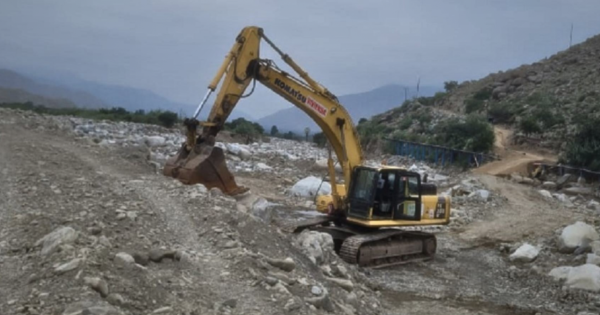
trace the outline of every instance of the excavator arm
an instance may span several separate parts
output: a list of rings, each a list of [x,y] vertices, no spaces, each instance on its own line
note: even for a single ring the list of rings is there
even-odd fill
[[[333,94],[314,80],[286,54],[264,35],[263,30],[257,27],[245,27],[238,36],[234,44],[209,86],[207,94],[191,119],[186,119],[184,123],[187,127],[187,140],[177,155],[167,162],[163,174],[177,178],[188,184],[203,183],[209,188],[216,187],[229,194],[236,194],[247,190],[237,186],[232,176],[226,168],[221,148],[214,147],[214,139],[240,99],[248,95],[243,95],[252,83],[252,92],[257,81],[284,98],[311,117],[322,130],[342,167],[345,186],[350,183],[352,168],[362,164],[364,160],[357,132],[349,114]],[[274,62],[260,58],[260,40],[266,41],[301,78],[296,78],[276,67]],[[330,178],[332,182],[331,202],[336,210],[344,207],[342,200],[346,193],[344,185],[337,185],[332,158],[328,162]],[[221,80],[223,81],[206,122],[199,122],[196,118],[211,93],[215,91]],[[197,135],[197,127],[202,126],[202,133]]]

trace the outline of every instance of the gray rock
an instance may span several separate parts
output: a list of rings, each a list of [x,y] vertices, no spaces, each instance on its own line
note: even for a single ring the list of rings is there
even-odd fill
[[[586,260],[586,264],[600,265],[600,256],[596,255],[597,254],[589,253],[591,254],[587,254]]]
[[[293,196],[308,197],[313,197],[318,194],[322,195],[331,194],[331,187],[330,183],[324,181],[318,178],[313,176],[309,176],[299,181],[289,190],[289,194]]]
[[[164,306],[166,307],[163,307],[156,309],[151,313],[153,314],[162,314],[169,313],[173,311],[173,308],[169,306]]]
[[[583,222],[579,221],[575,223],[564,228],[558,240],[559,250],[565,253],[571,253],[577,248],[581,246],[586,242],[590,243],[593,241],[599,240],[599,236],[595,229],[591,226]]]
[[[490,192],[487,190],[479,189],[481,190],[477,190],[468,196],[471,198],[476,198],[483,201],[488,201],[490,198]]]
[[[345,298],[346,303],[355,307],[356,307],[360,304],[357,296],[356,293],[352,292],[351,292],[347,294]]]
[[[596,292],[600,291],[600,267],[590,264],[585,264],[585,265],[574,267],[568,273],[565,285],[571,288],[592,291]]]
[[[284,308],[286,311],[291,312],[299,309],[302,307],[303,303],[301,299],[297,297],[293,297],[288,300],[285,305]]]
[[[266,260],[269,264],[282,270],[285,271],[289,272],[295,269],[296,265],[293,259],[288,257],[288,258],[282,260],[276,259],[266,258]]]
[[[111,293],[106,297],[106,301],[111,304],[117,306],[124,305],[125,301],[123,297],[120,294],[116,293]]]
[[[173,260],[175,260],[176,251],[171,250],[153,249],[149,252],[149,259],[154,262],[159,263],[164,259],[167,258]]]
[[[270,208],[270,204],[269,203],[265,198],[260,197],[253,203],[252,208],[252,214],[264,222],[270,222],[272,217],[272,212]]]
[[[97,292],[99,292],[102,297],[107,297],[109,293],[109,290],[108,285],[104,280],[97,277],[84,277],[84,282]]]
[[[316,296],[320,296],[323,292],[323,291],[319,286],[313,285],[311,289],[311,293]]]
[[[63,315],[122,315],[123,313],[113,306],[108,303],[104,301],[81,301],[70,304],[66,307],[62,314]]]
[[[590,248],[592,252],[593,253],[599,256],[600,256],[600,241],[596,240],[598,241],[592,241],[590,244]]]
[[[594,200],[590,200],[588,204],[587,203],[587,208],[593,210],[600,210],[600,203]]]
[[[553,199],[553,197],[551,193],[549,191],[545,190],[538,190],[539,194],[546,198]]]
[[[266,282],[269,286],[273,286],[276,285],[279,281],[278,279],[273,277],[268,276],[264,278],[265,284]]]
[[[233,309],[234,308],[236,308],[237,304],[237,300],[235,299],[228,299],[222,303],[222,305]]]
[[[69,244],[75,241],[78,237],[78,232],[71,227],[65,226],[56,229],[42,238],[38,240],[35,244],[35,246],[39,246],[43,244],[41,255],[48,255],[56,251],[60,245]]]
[[[593,195],[593,191],[591,188],[587,187],[571,187],[563,189],[563,192],[570,195]]]
[[[144,266],[148,265],[150,260],[148,253],[141,253],[137,252],[139,253],[134,253],[133,256],[135,263]]]
[[[539,253],[539,249],[527,243],[525,243],[517,249],[514,253],[509,256],[509,259],[514,262],[524,262],[524,263],[533,261],[537,257]]]
[[[260,171],[268,171],[273,169],[273,168],[264,163],[260,162],[256,164],[256,169]]]
[[[335,276],[343,278],[349,278],[349,274],[347,268],[341,264],[331,265],[332,272]]]
[[[549,273],[549,276],[553,278],[558,281],[567,279],[569,273],[573,267],[569,266],[560,266],[562,267],[557,267],[552,269]]]
[[[574,176],[571,174],[565,174],[559,178],[556,183],[557,184],[557,188],[561,189],[562,187],[573,180]]]
[[[319,296],[307,298],[304,299],[305,302],[314,306],[319,309],[322,309],[329,312],[333,312],[334,310],[333,303],[332,303],[328,293],[326,290],[323,290],[322,294]]]
[[[314,231],[305,230],[298,235],[296,242],[303,250],[307,255],[310,260],[315,264],[320,265],[327,262],[333,254],[333,239],[330,234]]]
[[[337,285],[343,289],[349,292],[350,292],[354,289],[354,285],[352,282],[352,281],[346,279],[332,278],[328,278],[326,279]]]
[[[125,252],[120,252],[115,255],[115,263],[116,263],[123,266],[129,265],[135,263],[135,260],[133,256]]]
[[[288,285],[292,285],[296,283],[297,281],[283,273],[279,272],[273,272],[269,271],[268,274],[271,277],[275,278],[284,283]]]
[[[79,258],[75,258],[70,261],[55,268],[54,272],[58,274],[61,274],[77,269],[83,261],[83,259]]]
[[[162,146],[165,144],[165,138],[160,136],[149,136],[144,138],[144,142],[147,146],[151,147],[155,147]]]

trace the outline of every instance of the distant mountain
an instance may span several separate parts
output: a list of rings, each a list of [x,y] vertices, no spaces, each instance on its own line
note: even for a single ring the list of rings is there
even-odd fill
[[[81,79],[70,75],[47,75],[42,76],[34,76],[38,81],[84,91],[100,99],[110,107],[122,107],[130,111],[143,110],[147,111],[152,110],[168,110],[188,116],[191,116],[198,105],[174,102],[149,90],[118,85],[105,84]],[[256,120],[252,116],[236,108],[230,116],[229,120],[235,119],[241,117],[248,120]],[[210,106],[212,103],[208,102],[200,116],[201,119],[205,119],[210,111]]]
[[[16,89],[33,94],[53,99],[67,99],[81,107],[90,108],[99,108],[107,106],[107,104],[97,97],[87,92],[62,86],[40,83],[25,76],[11,70],[4,69],[0,69],[0,87],[8,89]]]
[[[369,118],[375,115],[389,110],[402,104],[405,98],[405,86],[397,85],[392,84],[380,87],[370,91],[359,93],[344,95],[338,97],[340,102],[349,112],[355,124],[362,118]],[[257,120],[264,128],[268,130],[275,124],[280,131],[285,131],[302,132],[307,126],[314,132],[319,129],[309,116],[296,107],[291,107],[277,112]],[[426,86],[420,87],[419,96],[431,96],[437,92],[443,90],[443,88]],[[408,90],[406,97],[410,98],[416,94],[415,88],[410,88],[406,87]]]
[[[43,105],[50,108],[64,108],[77,107],[71,100],[65,99],[50,98],[30,93],[26,91],[19,89],[6,88],[0,87],[0,103],[21,103],[30,102],[36,105]]]

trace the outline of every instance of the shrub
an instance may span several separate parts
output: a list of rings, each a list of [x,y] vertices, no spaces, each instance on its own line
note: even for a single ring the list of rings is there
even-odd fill
[[[488,110],[488,116],[493,117],[496,122],[503,123],[509,123],[513,121],[515,114],[516,109],[514,103],[502,102],[498,103],[493,103]]]
[[[166,112],[161,112],[157,117],[158,121],[165,127],[170,128],[174,126],[178,119],[178,115],[176,113],[169,111],[164,111]]]
[[[487,152],[492,150],[494,145],[495,137],[494,131],[492,127],[483,116],[471,114],[464,121],[457,118],[452,118],[442,122],[435,127],[433,141],[437,144],[463,150],[479,152]]]
[[[536,119],[532,116],[527,116],[520,121],[519,126],[519,130],[525,134],[526,135],[537,134],[542,132],[542,130]]]
[[[593,119],[589,119],[580,127],[572,140],[568,145],[565,152],[565,158],[567,163],[575,166],[588,168],[593,171],[600,171],[600,159],[597,157],[600,156],[600,129],[597,127],[600,123],[600,119],[595,118]]]
[[[470,98],[465,101],[465,112],[468,114],[478,112],[482,110],[484,106],[484,102],[482,100],[474,98]]]
[[[482,101],[490,99],[490,98],[492,95],[492,89],[488,87],[485,87],[474,94],[473,98]]]

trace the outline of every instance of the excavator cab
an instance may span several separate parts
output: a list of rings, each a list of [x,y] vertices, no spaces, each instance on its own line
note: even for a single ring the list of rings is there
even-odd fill
[[[401,169],[392,168],[378,169],[367,167],[356,167],[353,173],[353,178],[348,197],[349,204],[347,216],[351,218],[374,221],[381,220],[421,220],[421,179],[419,173],[412,172]]]

